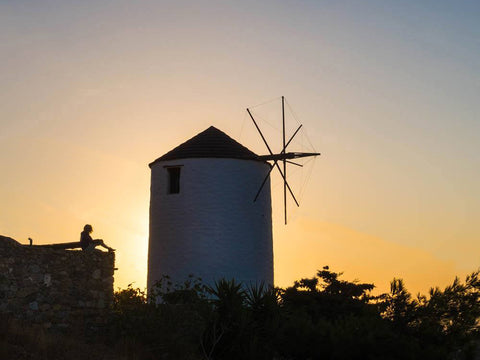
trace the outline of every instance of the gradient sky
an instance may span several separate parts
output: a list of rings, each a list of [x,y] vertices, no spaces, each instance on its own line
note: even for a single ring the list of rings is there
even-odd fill
[[[117,249],[116,286],[145,286],[148,237],[149,176],[148,163],[212,124],[260,154],[267,152],[245,116],[245,108],[284,94],[320,156],[316,160],[299,209],[292,211],[288,227],[282,224],[281,187],[274,185],[275,282],[281,287],[326,265],[350,278],[375,283],[379,290],[387,290],[392,277],[404,277],[408,290],[425,292],[432,285],[442,286],[480,266],[480,4],[476,1],[124,1],[0,1],[0,233],[26,244],[31,236],[37,244],[76,241],[85,222],[94,225],[95,235]]]

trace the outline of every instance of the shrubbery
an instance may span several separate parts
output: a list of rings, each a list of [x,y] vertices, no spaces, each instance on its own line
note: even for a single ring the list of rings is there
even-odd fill
[[[293,286],[284,289],[270,288],[263,285],[245,286],[233,280],[221,280],[212,287],[203,286],[199,279],[190,278],[183,284],[172,285],[166,276],[153,289],[150,300],[142,290],[131,287],[116,292],[112,315],[104,340],[120,349],[128,358],[137,359],[339,359],[472,359],[480,334],[480,279],[478,271],[468,276],[464,284],[458,279],[444,290],[432,289],[427,296],[412,297],[401,280],[393,279],[390,293],[372,297],[373,285],[341,280],[341,273],[335,273],[325,267],[312,278],[296,281]]]

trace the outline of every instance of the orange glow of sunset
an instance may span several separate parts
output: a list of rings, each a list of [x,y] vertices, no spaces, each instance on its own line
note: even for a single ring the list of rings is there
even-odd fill
[[[479,5],[464,0],[453,4],[385,1],[307,2],[267,1],[107,2],[49,1],[36,3],[6,2],[0,3],[0,32],[2,47],[0,62],[0,168],[0,233],[27,245],[29,236],[38,244],[78,241],[85,223],[93,224],[93,238],[101,238],[116,250],[115,288],[131,283],[143,289],[146,283],[150,172],[147,164],[212,125],[261,155],[267,151],[245,114],[245,108],[285,95],[314,147],[323,154],[314,161],[298,209],[289,201],[289,225],[283,225],[283,189],[277,177],[272,179],[275,273],[276,284],[285,287],[301,277],[313,276],[323,265],[344,273],[346,278],[375,283],[378,291],[387,291],[393,277],[404,278],[410,292],[426,292],[430,286],[442,286],[480,266],[480,130],[478,21]],[[278,140],[278,133],[266,126],[270,141]],[[273,115],[269,122],[281,121]]]

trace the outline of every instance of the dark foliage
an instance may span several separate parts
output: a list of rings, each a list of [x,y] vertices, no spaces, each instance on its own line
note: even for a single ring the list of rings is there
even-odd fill
[[[189,278],[184,284],[173,285],[166,276],[154,287],[149,300],[143,291],[129,287],[116,293],[112,317],[105,340],[123,350],[124,355],[132,359],[361,359],[473,359],[480,336],[480,280],[478,271],[468,276],[464,284],[458,278],[444,290],[432,289],[428,295],[412,297],[401,279],[392,280],[390,293],[372,297],[373,284],[368,284],[341,280],[341,273],[335,273],[325,267],[312,278],[299,280],[286,289],[271,288],[264,285],[245,286],[233,280],[220,280],[212,287],[203,286],[200,279]]]

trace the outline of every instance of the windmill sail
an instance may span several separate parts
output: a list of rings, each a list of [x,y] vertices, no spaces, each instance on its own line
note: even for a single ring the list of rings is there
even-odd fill
[[[278,153],[273,153],[268,143],[257,122],[248,107],[246,110],[265,145],[269,153],[270,154],[259,156],[259,159],[266,161],[273,161],[273,163],[270,170],[266,176],[255,196],[254,201],[256,201],[273,170],[275,167],[277,169],[283,180],[284,189],[283,193],[284,205],[284,216],[285,224],[287,224],[287,189],[296,205],[300,206],[287,180],[287,164],[299,166],[303,165],[290,161],[293,159],[318,156],[321,153],[313,152],[287,152],[287,148],[303,126],[301,125],[297,128],[286,142],[285,119],[285,101],[284,96],[281,97],[282,103],[282,139],[283,149]],[[282,169],[279,165],[278,162],[282,162]]]

